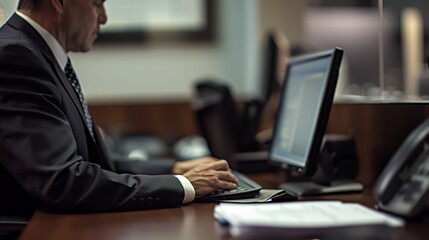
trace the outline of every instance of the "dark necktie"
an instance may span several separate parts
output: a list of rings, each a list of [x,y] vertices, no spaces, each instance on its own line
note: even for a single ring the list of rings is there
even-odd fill
[[[69,58],[65,67],[65,74],[67,78],[71,84],[75,92],[78,97],[83,109],[85,117],[86,124],[90,131],[90,133],[93,139],[94,139],[93,124],[92,118],[89,111],[86,101],[82,93],[81,87],[76,75],[71,64],[71,62]]]

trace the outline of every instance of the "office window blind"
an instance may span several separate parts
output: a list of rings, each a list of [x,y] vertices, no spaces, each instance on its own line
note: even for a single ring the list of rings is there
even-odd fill
[[[109,18],[109,22],[103,29],[104,32],[115,32],[127,30],[163,31],[197,31],[205,28],[207,24],[205,15],[206,3],[204,0],[129,0],[125,1],[121,0],[110,0],[105,3]]]

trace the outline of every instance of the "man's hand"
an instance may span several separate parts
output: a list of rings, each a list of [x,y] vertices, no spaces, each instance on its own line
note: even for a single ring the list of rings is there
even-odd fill
[[[198,159],[176,162],[174,166],[173,165],[172,173],[177,175],[181,175],[197,166],[198,165],[204,163],[212,163],[218,161],[218,159],[211,157],[205,157],[201,158],[198,158]]]
[[[206,195],[221,189],[233,189],[237,187],[238,180],[236,178],[229,170],[228,163],[224,160],[218,160],[214,162],[201,163],[187,172],[183,174],[191,183],[195,190],[196,198],[202,197]]]

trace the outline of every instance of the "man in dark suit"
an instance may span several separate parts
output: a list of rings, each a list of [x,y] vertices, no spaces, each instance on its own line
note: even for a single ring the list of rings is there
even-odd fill
[[[236,188],[237,179],[230,173],[227,161],[208,158],[176,163],[158,161],[148,162],[136,162],[115,166],[111,158],[105,150],[102,139],[90,115],[78,81],[67,55],[70,51],[85,52],[90,50],[99,32],[100,25],[106,23],[107,17],[104,6],[104,0],[20,0],[17,11],[0,29],[0,214],[18,214],[29,215],[37,208],[59,212],[83,212],[120,211],[178,206],[217,190]]]

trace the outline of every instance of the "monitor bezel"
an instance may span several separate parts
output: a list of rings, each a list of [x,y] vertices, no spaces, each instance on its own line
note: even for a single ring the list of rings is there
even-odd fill
[[[295,65],[320,59],[322,58],[331,57],[331,61],[328,74],[326,87],[323,94],[321,106],[319,112],[317,113],[317,117],[314,135],[310,145],[310,150],[307,158],[304,167],[291,164],[293,161],[287,163],[272,159],[275,139],[277,135],[277,130],[279,123],[280,111],[277,112],[276,120],[274,125],[273,138],[269,153],[269,162],[281,169],[289,170],[298,172],[299,174],[311,177],[316,172],[320,153],[320,149],[326,129],[331,109],[333,103],[334,95],[338,79],[339,71],[343,54],[343,50],[338,47],[331,49],[322,51],[297,57],[291,58],[286,68],[283,85],[281,88],[281,94],[279,110],[283,108],[284,100],[286,96],[286,89],[288,85],[289,69]]]

